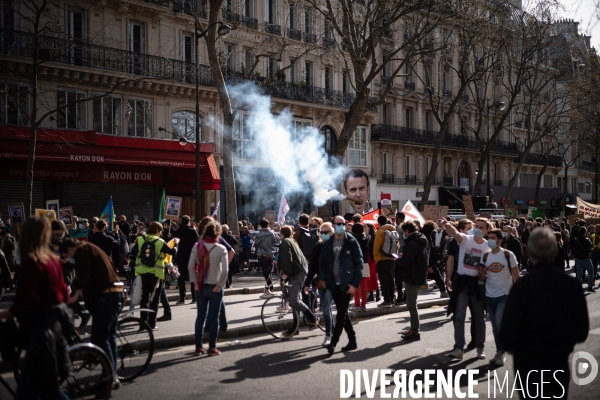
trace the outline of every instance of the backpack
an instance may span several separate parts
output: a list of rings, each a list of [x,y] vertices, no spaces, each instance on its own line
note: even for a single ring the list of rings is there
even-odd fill
[[[388,258],[398,258],[398,251],[399,235],[396,230],[384,230],[384,238],[383,243],[380,250],[383,255]]]
[[[154,267],[159,258],[156,254],[156,249],[155,242],[159,240],[157,239],[153,241],[149,241],[144,238],[144,242],[142,245],[140,253],[140,260],[142,264],[150,267]]]
[[[314,228],[309,230],[301,229],[300,230],[302,236],[301,245],[301,249],[303,254],[306,258],[310,258],[313,253],[318,242],[319,242],[318,229]]]

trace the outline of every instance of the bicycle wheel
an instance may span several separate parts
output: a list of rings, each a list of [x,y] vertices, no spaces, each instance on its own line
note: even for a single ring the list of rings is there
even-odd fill
[[[117,346],[118,350],[117,363],[117,374],[122,382],[129,382],[140,376],[147,368],[151,361],[154,350],[154,339],[152,330],[147,322],[137,317],[129,317],[119,321],[117,332]]]
[[[284,305],[281,296],[268,298],[263,305],[261,311],[261,317],[263,325],[266,331],[276,339],[286,340],[291,338],[297,332],[299,324],[298,314],[297,311],[290,307],[288,303]],[[285,333],[292,333],[290,334],[283,334]]]
[[[114,377],[112,365],[106,353],[99,347],[90,343],[81,343],[70,347],[68,351],[72,366],[73,372],[71,376],[60,382],[60,387],[69,399],[82,399],[86,398],[103,399],[109,399],[111,394],[112,386]]]
[[[321,331],[325,332],[325,324],[323,316],[323,312],[321,308],[320,302],[320,298],[317,296],[311,296],[310,304],[309,307],[311,311],[317,319],[317,326]],[[303,315],[304,324],[309,325],[310,321],[308,319],[306,315]]]

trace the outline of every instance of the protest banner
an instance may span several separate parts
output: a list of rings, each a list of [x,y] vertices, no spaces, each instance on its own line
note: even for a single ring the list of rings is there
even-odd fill
[[[600,205],[593,204],[585,201],[578,197],[576,197],[577,210],[577,214],[583,214],[585,218],[600,218]]]
[[[441,218],[446,218],[448,211],[448,206],[443,206],[425,205],[422,214],[425,220],[429,220],[436,221]]]

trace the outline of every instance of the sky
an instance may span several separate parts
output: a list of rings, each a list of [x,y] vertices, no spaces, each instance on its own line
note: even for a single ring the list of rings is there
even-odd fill
[[[598,10],[600,7],[596,4],[600,4],[600,0],[558,0],[557,2],[561,4],[563,10],[559,10],[559,15],[563,18],[568,18],[578,22],[580,22],[579,27],[580,33],[591,35],[591,45],[600,51],[600,16]]]

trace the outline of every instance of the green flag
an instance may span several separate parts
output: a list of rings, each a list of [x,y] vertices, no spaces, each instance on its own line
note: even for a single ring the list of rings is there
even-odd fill
[[[162,197],[161,199],[159,211],[159,215],[157,221],[161,221],[163,218],[165,210],[166,196],[166,192],[164,187],[163,189]]]

